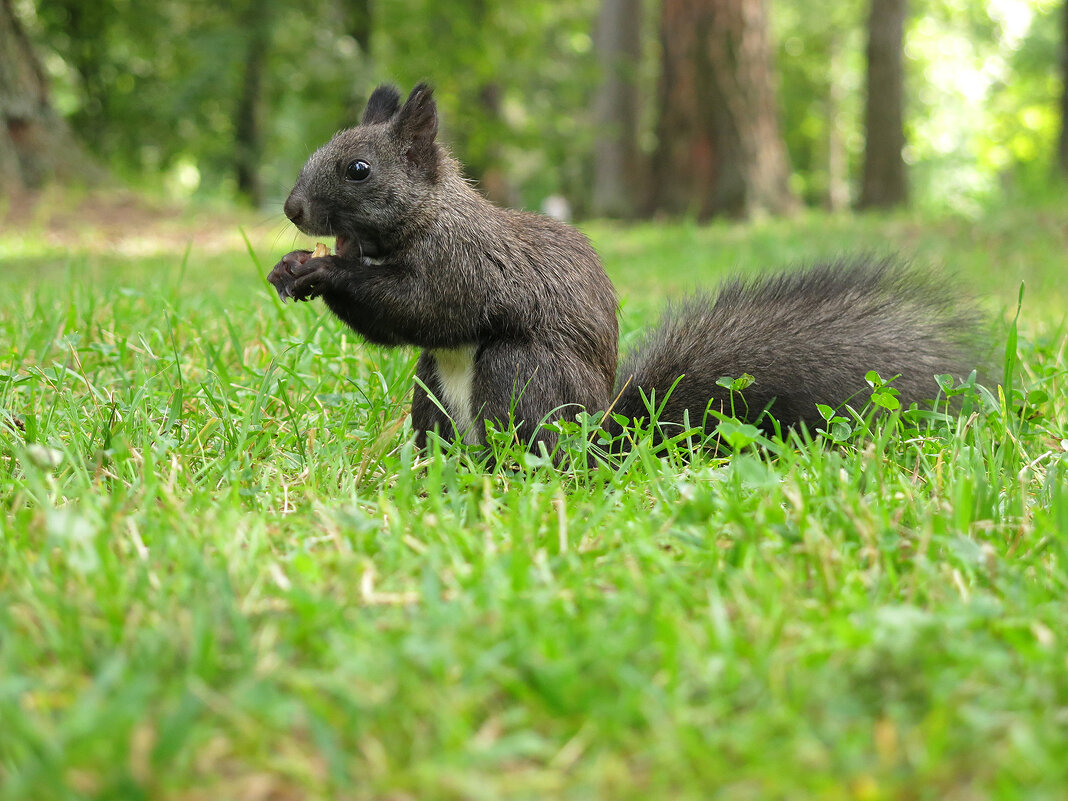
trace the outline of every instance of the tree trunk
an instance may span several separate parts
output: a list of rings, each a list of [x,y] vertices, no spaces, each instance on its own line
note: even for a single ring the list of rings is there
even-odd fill
[[[865,114],[866,146],[860,208],[886,208],[907,203],[907,186],[903,150],[905,142],[903,116],[904,81],[903,64],[904,25],[907,13],[907,0],[872,0],[869,24],[867,94]]]
[[[652,196],[653,209],[670,213],[691,213],[703,218],[724,212],[738,216],[763,213],[782,214],[794,210],[798,204],[789,187],[789,163],[777,113],[765,0],[664,0],[661,7],[662,67],[660,81],[660,113],[658,123],[658,147],[652,170],[655,180]]]
[[[50,0],[49,5],[62,13],[63,24],[61,30],[70,41],[63,54],[78,75],[84,99],[80,107],[71,118],[71,123],[91,149],[98,153],[106,153],[111,111],[109,107],[109,87],[104,75],[112,59],[109,31],[119,13],[110,0],[95,0],[91,4],[80,0]]]
[[[270,40],[270,4],[265,0],[251,0],[243,22],[248,35],[244,75],[235,115],[234,135],[235,139],[234,165],[238,191],[256,207],[263,204],[263,191],[259,168],[263,158],[264,142],[263,119],[263,85]]]
[[[1068,0],[1065,0],[1062,10],[1062,32],[1061,55],[1062,88],[1061,101],[1061,130],[1058,151],[1058,165],[1063,176],[1068,177]]]
[[[843,72],[839,43],[837,37],[832,33],[829,45],[829,62],[830,70],[827,100],[827,192],[826,203],[829,211],[836,212],[847,208],[849,204],[848,159],[843,133],[838,118],[843,102],[845,90],[841,76]]]
[[[520,202],[515,188],[503,166],[504,160],[499,141],[493,140],[487,147],[485,153],[486,161],[479,167],[472,170],[472,176],[482,193],[495,204],[505,206],[516,206]],[[496,82],[491,81],[482,84],[477,95],[477,101],[482,114],[489,120],[499,120],[503,115],[501,86]]]
[[[348,30],[357,43],[363,56],[367,57],[370,51],[372,28],[372,12],[370,0],[349,0],[341,5],[346,21]]]
[[[47,83],[28,39],[15,14],[11,0],[0,0],[0,194],[12,195],[25,188],[36,188],[55,176],[60,178],[83,175],[87,165],[67,126],[55,113],[49,100]]]
[[[349,98],[342,118],[338,120],[338,128],[347,127],[357,124],[371,92],[376,84],[370,82],[375,73],[372,55],[372,40],[375,16],[371,0],[342,0],[339,6],[342,16],[342,23],[345,29],[358,45],[360,57],[360,66],[351,77]]]
[[[639,104],[637,79],[641,56],[641,0],[602,0],[597,26],[596,43],[602,81],[597,93],[594,108],[598,134],[595,146],[592,210],[595,215],[627,218],[635,214],[642,183],[637,137]]]

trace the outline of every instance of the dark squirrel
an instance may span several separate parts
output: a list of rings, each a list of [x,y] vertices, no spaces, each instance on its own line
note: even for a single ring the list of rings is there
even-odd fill
[[[283,207],[288,218],[307,235],[336,236],[336,254],[313,259],[307,250],[286,254],[267,277],[284,300],[322,298],[339,319],[372,343],[421,347],[412,402],[412,424],[421,448],[429,431],[474,443],[485,442],[487,419],[499,427],[513,426],[532,449],[555,447],[555,435],[544,423],[606,408],[629,419],[650,418],[646,397],[656,397],[660,435],[679,433],[683,424],[715,426],[706,410],[729,411],[769,429],[767,411],[784,427],[822,422],[815,404],[864,403],[867,370],[892,379],[903,406],[937,395],[936,374],[966,375],[974,367],[977,320],[940,282],[891,260],[862,257],[757,279],[729,281],[713,296],[696,295],[668,312],[617,372],[617,297],[594,249],[578,230],[549,217],[494,206],[467,183],[458,164],[437,141],[438,115],[431,88],[420,83],[403,104],[396,88],[381,85],[370,97],[360,125],[340,132],[310,157]],[[748,373],[756,379],[735,398],[716,381]],[[610,415],[603,425],[617,435],[621,428]]]

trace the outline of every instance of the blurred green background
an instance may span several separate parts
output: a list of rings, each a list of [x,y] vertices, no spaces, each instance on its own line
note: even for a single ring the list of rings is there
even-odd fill
[[[551,195],[565,197],[576,217],[607,214],[594,198],[596,156],[619,130],[599,117],[598,102],[614,58],[635,106],[621,124],[632,127],[634,175],[657,176],[663,137],[665,53],[673,47],[666,21],[680,3],[549,0],[505,4],[488,0],[308,0],[299,4],[260,0],[222,4],[205,0],[3,0],[31,47],[56,115],[67,122],[85,151],[46,173],[94,184],[98,178],[179,199],[206,196],[278,208],[305,157],[339,128],[354,124],[369,92],[380,82],[394,82],[406,91],[419,79],[434,83],[442,113],[443,137],[486,193],[499,202],[539,209]],[[1058,191],[1058,138],[1061,134],[1065,12],[1064,0],[914,0],[908,5],[904,39],[904,159],[913,207],[975,214],[993,203]],[[871,25],[867,1],[768,0],[764,22],[772,58],[771,82],[789,162],[789,191],[805,205],[843,208],[857,201],[864,157],[865,49]],[[631,44],[604,57],[612,26],[625,26]],[[0,66],[0,114],[11,105],[11,69]],[[642,186],[628,216],[649,216],[663,210],[643,200]],[[622,23],[605,14],[622,5]]]
[[[562,2],[271,0],[0,0],[0,801],[196,799],[371,801],[661,799],[1058,800],[1068,797],[1068,281],[1068,144],[1063,137],[1066,0],[578,0]],[[492,199],[534,209],[567,200],[620,291],[624,350],[670,297],[735,273],[860,251],[898,251],[922,264],[948,267],[993,317],[991,340],[1016,371],[999,404],[926,431],[894,424],[839,442],[816,440],[718,458],[657,459],[647,438],[618,469],[563,471],[515,452],[488,472],[467,452],[417,454],[406,421],[413,353],[363,344],[318,303],[283,306],[263,276],[284,251],[310,245],[283,216],[281,204],[307,154],[357,115],[376,83],[435,83],[445,140]],[[904,88],[873,93],[895,124],[868,125],[869,40],[881,43],[885,78],[899,59]],[[882,140],[882,164],[908,188],[865,203],[872,135],[904,134]],[[906,207],[853,215],[859,205]]]

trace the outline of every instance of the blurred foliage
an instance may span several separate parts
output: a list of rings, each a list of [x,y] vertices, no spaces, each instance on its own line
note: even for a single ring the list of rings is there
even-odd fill
[[[176,193],[232,196],[235,119],[247,51],[249,13],[267,15],[271,47],[265,75],[262,175],[271,204],[283,197],[305,157],[338,128],[356,122],[362,102],[377,82],[394,82],[404,90],[427,78],[437,87],[445,137],[473,177],[506,203],[537,207],[548,194],[565,194],[580,212],[585,206],[597,133],[590,112],[598,81],[592,34],[598,0],[549,0],[514,5],[482,0],[307,1],[297,6],[272,0],[240,0],[232,5],[196,0],[22,0],[15,5],[35,41],[53,85],[55,102],[91,147],[123,179]],[[1048,185],[1057,126],[1061,0],[914,0],[906,40],[910,178],[917,204],[970,211],[1009,192],[1037,193]],[[778,60],[780,99],[796,188],[809,204],[823,204],[828,192],[828,141],[833,125],[843,145],[850,182],[858,175],[863,152],[862,122],[867,4],[814,0],[769,0]],[[645,122],[655,115],[657,3],[649,1],[645,17],[647,50],[642,73]],[[650,122],[640,138],[647,153],[653,151]],[[830,115],[832,81],[839,97]]]
[[[401,0],[377,5],[373,49],[377,72],[406,89],[421,80],[429,80],[436,86],[445,135],[474,179],[501,181],[520,188],[512,203],[535,204],[547,195],[558,192],[580,198],[588,181],[589,154],[594,142],[590,106],[597,79],[591,32],[597,8],[595,0],[525,2],[521,4],[496,3],[489,0],[464,0],[444,3],[433,0]]]
[[[956,207],[967,212],[979,204],[1022,189],[1029,194],[1045,190],[1051,177],[1058,124],[1056,109],[1060,81],[1060,0],[989,0],[980,4],[966,0],[925,0],[913,20],[906,49],[912,68],[908,159],[912,165],[913,180],[922,191],[921,199],[932,205]]]
[[[1060,0],[913,0],[906,40],[907,163],[917,204],[969,213],[1011,191],[1039,194],[1049,186],[1058,123],[1056,103],[1059,88]],[[800,191],[808,203],[819,204],[828,191],[827,154],[829,126],[836,126],[847,150],[850,176],[860,175],[864,152],[863,119],[867,4],[814,0],[772,0],[785,134]],[[837,82],[842,98],[833,119],[827,114],[832,82]]]
[[[783,129],[795,174],[796,189],[807,203],[820,204],[829,192],[828,160],[829,138],[833,127],[842,141],[850,163],[850,174],[858,175],[863,159],[863,126],[866,4],[836,2],[832,0],[772,0],[773,36],[778,45],[777,65],[780,77],[779,95],[783,116]],[[830,102],[833,82],[841,94],[841,102],[834,108]]]

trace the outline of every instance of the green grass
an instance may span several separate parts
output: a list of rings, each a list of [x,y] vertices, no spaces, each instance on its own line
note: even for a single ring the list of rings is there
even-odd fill
[[[788,222],[588,228],[620,290],[627,329],[654,317],[664,297],[738,269],[770,267],[845,251],[901,249],[918,260],[952,268],[990,311],[996,340],[1009,341],[1020,281],[1026,280],[1013,393],[941,428],[886,427],[845,440],[749,449],[731,458],[660,459],[639,446],[623,468],[561,473],[535,460],[485,474],[469,452],[415,454],[405,420],[413,354],[365,346],[316,305],[281,306],[261,277],[292,240],[273,220],[247,228],[257,264],[230,225],[212,246],[194,245],[183,259],[182,229],[161,235],[171,253],[154,252],[153,227],[132,244],[74,228],[61,242],[45,220],[0,237],[0,799],[776,799],[1056,799],[1068,794],[1068,359],[1066,348],[1068,215],[1063,204],[1001,211],[980,220],[810,216]],[[187,234],[218,225],[190,218]]]

